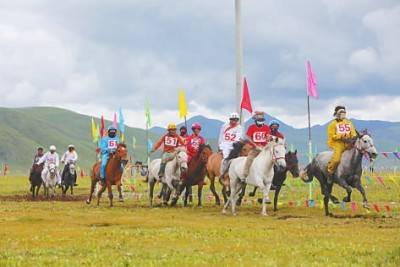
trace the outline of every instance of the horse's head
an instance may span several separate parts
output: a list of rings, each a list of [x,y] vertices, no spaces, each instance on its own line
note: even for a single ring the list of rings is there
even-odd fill
[[[176,152],[176,154],[177,164],[178,164],[181,171],[182,172],[186,172],[186,171],[188,168],[188,158],[187,153],[185,148],[178,148]]]
[[[272,137],[270,142],[268,146],[271,150],[272,158],[274,163],[278,170],[279,171],[284,171],[286,168],[286,162],[285,157],[286,153],[286,149],[284,140],[276,137]]]
[[[56,165],[54,163],[50,163],[48,166],[48,171],[50,175],[51,179],[55,179],[54,178],[56,175]]]
[[[202,162],[207,163],[208,159],[212,154],[213,153],[211,147],[209,145],[203,144],[199,146],[199,157]]]
[[[286,161],[286,168],[292,175],[295,178],[299,177],[300,173],[298,162],[297,154],[297,150],[293,151],[295,152],[288,151],[290,152],[286,153],[285,159]]]
[[[369,133],[365,130],[361,133],[357,133],[358,135],[357,142],[356,140],[355,147],[363,154],[367,153],[371,161],[375,160],[377,158],[378,154],[376,147],[374,146],[374,142],[372,138]]]
[[[244,142],[244,143],[240,151],[239,156],[247,156],[253,148],[253,146],[249,143],[251,142],[245,141]]]
[[[124,143],[119,143],[121,144],[118,144],[115,154],[115,157],[122,162],[123,165],[125,165],[128,161],[129,160],[127,147],[126,146]]]
[[[70,163],[68,164],[69,166],[69,171],[70,175],[74,175],[75,173],[76,167],[74,163]]]

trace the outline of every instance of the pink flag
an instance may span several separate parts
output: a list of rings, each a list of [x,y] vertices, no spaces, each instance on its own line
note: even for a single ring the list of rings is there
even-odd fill
[[[242,110],[243,109],[245,109],[251,113],[253,112],[251,101],[249,93],[249,90],[246,78],[244,78],[243,89],[241,105]]]
[[[317,89],[317,84],[315,74],[313,73],[310,61],[307,61],[307,92],[308,96],[314,97],[314,98],[318,99],[319,97]]]
[[[113,125],[117,130],[118,128],[117,115],[115,111],[113,121]]]

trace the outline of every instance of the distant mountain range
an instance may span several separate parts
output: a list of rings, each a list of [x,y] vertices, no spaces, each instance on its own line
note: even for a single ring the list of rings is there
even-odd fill
[[[88,171],[95,160],[95,144],[91,141],[90,128],[91,117],[67,110],[53,107],[32,107],[28,108],[0,108],[0,163],[8,163],[12,172],[25,175],[30,166],[35,149],[39,144],[47,148],[50,144],[55,144],[58,149],[58,153],[62,154],[70,142],[76,146],[80,156],[79,165]],[[353,121],[358,129],[366,128],[372,133],[379,151],[392,151],[400,146],[400,122],[371,121],[359,120],[354,119]],[[299,150],[301,162],[306,162],[307,142],[308,133],[306,128],[297,129],[281,121],[281,130],[285,135],[289,146]],[[146,133],[144,129],[126,127],[126,141],[132,155],[139,160],[146,160]],[[195,116],[187,120],[188,126],[197,121],[203,125],[203,135],[208,139],[210,144],[215,148],[219,130],[223,122],[218,120],[207,118],[203,116]],[[317,151],[321,151],[326,149],[325,141],[327,124],[312,126],[313,142]],[[154,141],[166,130],[159,127],[153,127],[150,131],[150,139]],[[137,139],[136,148],[132,154],[132,139],[133,135]],[[385,164],[399,164],[400,161],[380,160]],[[266,121],[270,121],[274,117],[268,116]],[[247,120],[246,125],[252,122]]]

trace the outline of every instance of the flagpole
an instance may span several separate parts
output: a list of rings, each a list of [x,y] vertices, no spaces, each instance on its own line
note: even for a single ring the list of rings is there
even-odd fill
[[[150,160],[149,145],[149,134],[148,123],[146,120],[146,143],[145,141],[146,147],[147,162],[147,166],[151,165],[150,164]]]
[[[186,129],[187,127],[187,118],[188,117],[184,116],[184,121]]]
[[[312,142],[311,131],[311,127],[310,108],[310,97],[311,96],[307,95],[307,101],[308,119],[308,159],[310,164],[312,161]],[[310,182],[309,185],[309,199],[310,201],[313,200],[313,189],[312,182]]]
[[[242,80],[243,62],[243,46],[242,42],[241,25],[241,0],[235,0],[235,26],[236,55],[236,109],[239,114],[241,109],[240,104],[242,96],[242,91],[241,93],[243,78]]]

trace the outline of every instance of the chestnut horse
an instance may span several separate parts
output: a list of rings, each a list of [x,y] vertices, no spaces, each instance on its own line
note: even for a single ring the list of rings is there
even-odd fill
[[[208,160],[207,165],[207,175],[210,180],[210,189],[215,198],[216,204],[220,206],[220,200],[219,196],[215,190],[215,177],[219,178],[221,174],[220,173],[220,168],[223,157],[221,152],[216,152],[211,155]],[[252,146],[249,142],[245,141],[241,141],[234,143],[234,147],[230,154],[228,158],[232,159],[239,156],[247,156],[252,148]],[[222,194],[226,203],[228,197],[227,192],[229,188],[229,177],[227,172],[223,179],[219,179],[219,181],[222,186]]]
[[[99,205],[101,196],[107,187],[110,204],[110,208],[113,206],[113,202],[112,185],[116,185],[118,189],[119,195],[119,200],[123,201],[121,184],[122,186],[121,180],[123,172],[122,165],[125,165],[129,160],[127,148],[125,144],[121,143],[117,146],[115,153],[111,154],[105,170],[106,174],[106,180],[105,184],[101,184],[101,186],[97,194],[97,205]],[[91,176],[91,188],[89,197],[86,201],[87,204],[90,204],[92,199],[93,194],[96,185],[100,179],[100,168],[101,162],[98,162],[93,165]]]
[[[181,175],[181,182],[177,192],[177,196],[173,198],[171,205],[174,206],[183,190],[186,189],[184,199],[184,206],[187,206],[188,199],[190,190],[192,186],[197,185],[198,187],[198,206],[202,206],[202,191],[205,177],[207,172],[206,165],[210,156],[212,153],[212,149],[209,145],[201,144],[197,153],[191,160],[188,165],[188,170]]]

